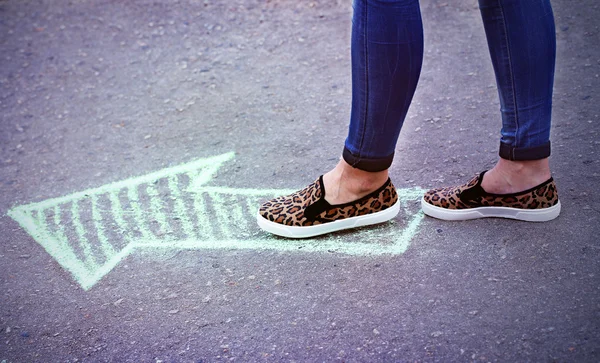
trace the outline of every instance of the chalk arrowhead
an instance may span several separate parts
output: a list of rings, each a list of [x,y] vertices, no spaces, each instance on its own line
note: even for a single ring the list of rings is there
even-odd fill
[[[332,251],[353,255],[402,254],[416,233],[423,215],[412,203],[421,196],[423,191],[418,188],[397,190],[403,205],[405,218],[398,223],[362,232],[357,239],[365,242],[350,242],[335,235],[314,240],[292,241],[277,239],[258,230],[254,220],[257,208],[262,200],[290,193],[295,190],[232,188],[209,185],[218,169],[234,157],[234,152],[198,160],[61,197],[16,207],[7,213],[15,220],[85,289],[90,288],[136,248],[183,249],[273,249],[283,251],[322,252]]]

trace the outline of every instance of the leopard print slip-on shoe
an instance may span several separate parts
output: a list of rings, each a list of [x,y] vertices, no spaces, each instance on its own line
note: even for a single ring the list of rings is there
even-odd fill
[[[536,222],[550,221],[559,215],[561,207],[555,183],[552,178],[537,186],[522,192],[511,194],[495,194],[487,193],[481,186],[485,171],[475,177],[463,186],[434,189],[426,192],[421,202],[422,209],[426,215],[445,220],[464,220],[488,217],[497,217]]]
[[[364,197],[349,203],[334,205],[329,204],[325,199],[325,193],[322,176],[305,188],[290,195],[276,198],[266,202],[260,206],[257,217],[258,224],[263,230],[280,236],[294,238],[305,238],[342,230],[385,222],[395,217],[399,211],[399,201],[395,188],[389,178],[385,184],[375,191]]]

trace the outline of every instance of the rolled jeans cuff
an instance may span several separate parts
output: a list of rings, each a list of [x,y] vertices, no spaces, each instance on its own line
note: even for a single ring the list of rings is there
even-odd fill
[[[391,166],[394,156],[394,152],[390,155],[383,158],[364,158],[353,155],[345,146],[342,154],[343,158],[347,163],[353,167],[364,171],[371,172],[377,172],[382,171],[387,169]]]
[[[550,156],[551,152],[551,144],[549,140],[548,142],[542,145],[534,147],[518,148],[501,142],[499,150],[499,156],[504,159],[514,161],[538,160],[546,158]]]

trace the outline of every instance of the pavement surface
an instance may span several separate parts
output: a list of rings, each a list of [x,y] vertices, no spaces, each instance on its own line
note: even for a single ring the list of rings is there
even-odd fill
[[[390,177],[406,197],[403,211],[392,224],[306,241],[291,241],[266,235],[255,226],[254,214],[260,200],[281,191],[303,187],[336,164],[346,135],[351,92],[349,48],[351,1],[212,0],[164,1],[1,0],[0,11],[0,362],[68,362],[357,361],[600,362],[600,182],[599,143],[600,5],[595,1],[554,0],[558,48],[554,103],[551,164],[564,209],[554,222],[539,224],[493,219],[450,223],[421,216],[414,195],[419,189],[460,183],[496,163],[500,124],[495,83],[476,1],[421,0],[427,46],[421,79],[399,142]]]

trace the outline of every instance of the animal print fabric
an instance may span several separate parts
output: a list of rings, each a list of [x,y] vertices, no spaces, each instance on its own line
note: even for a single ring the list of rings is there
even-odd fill
[[[356,201],[339,205],[330,205],[324,198],[325,196],[321,177],[303,189],[290,195],[276,198],[262,204],[259,209],[259,214],[269,221],[289,226],[309,226],[321,224],[343,219],[375,213],[386,209],[394,205],[399,198],[390,179],[381,187],[374,192]],[[311,213],[305,215],[306,210],[311,208]]]
[[[519,193],[511,194],[495,194],[487,193],[481,186],[481,182],[485,171],[465,184],[460,186],[434,189],[427,192],[424,196],[424,200],[431,205],[447,209],[464,209],[489,206],[492,207],[508,207],[522,209],[538,209],[552,207],[558,203],[558,196],[555,182],[552,178],[541,184],[533,188]]]

